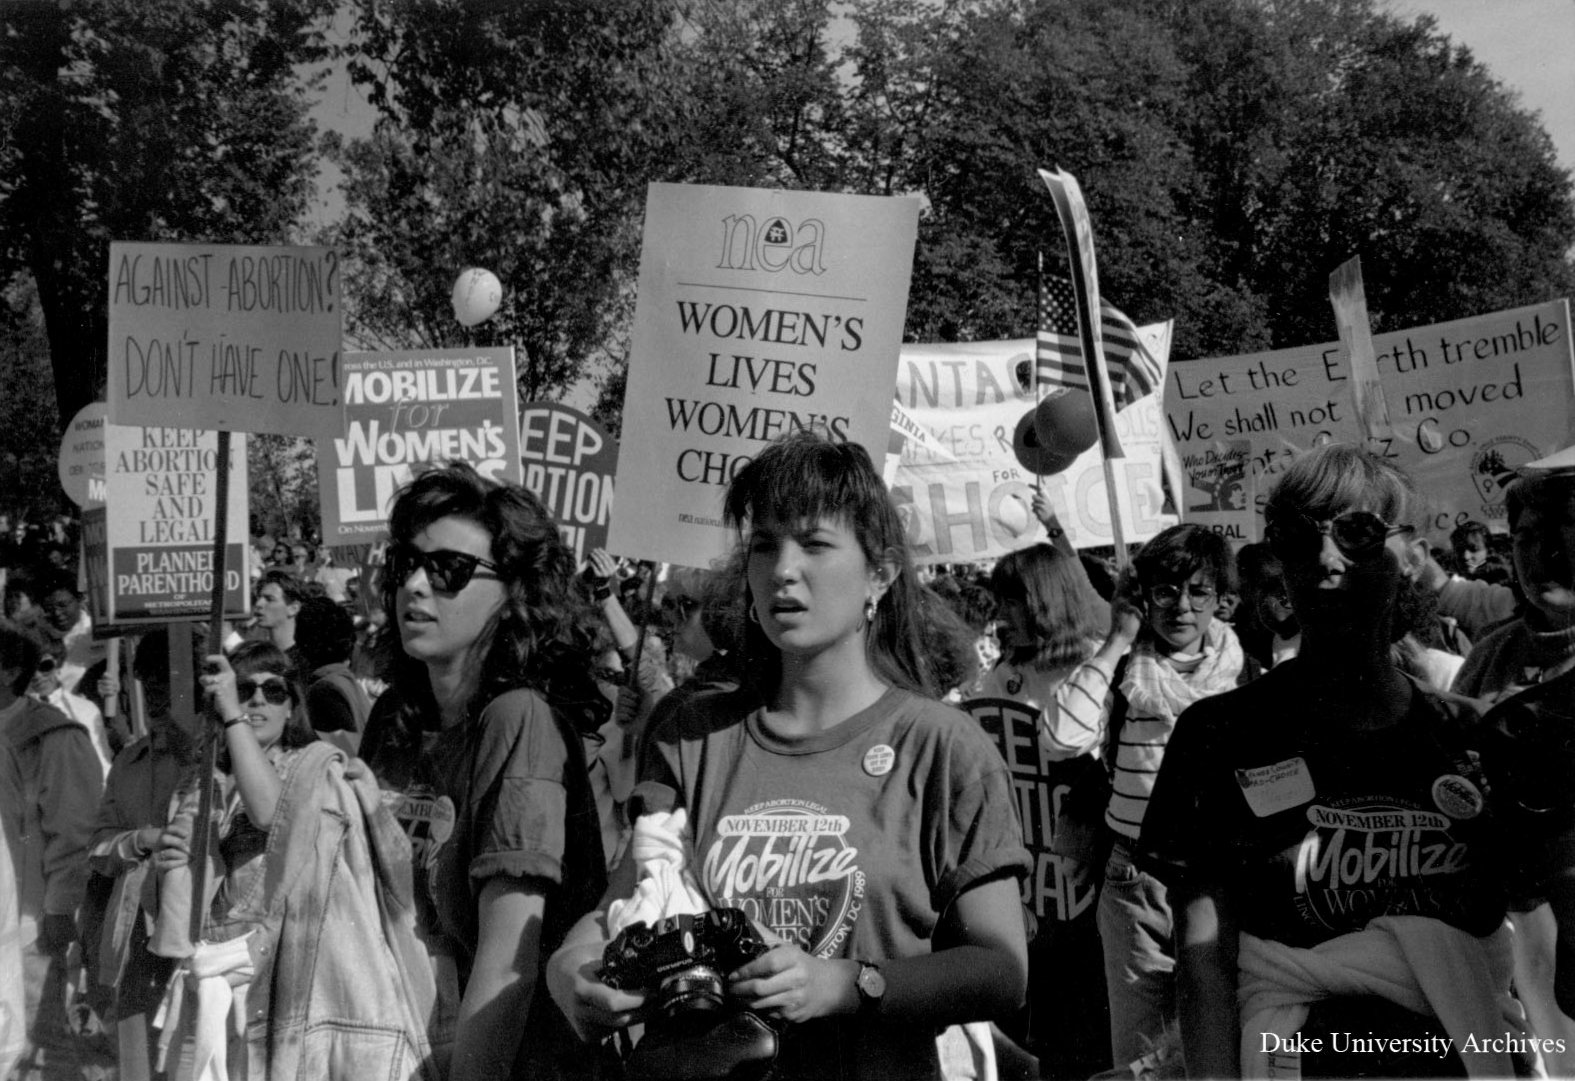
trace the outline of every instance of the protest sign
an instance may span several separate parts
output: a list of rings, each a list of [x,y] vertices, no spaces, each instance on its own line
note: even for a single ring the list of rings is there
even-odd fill
[[[1394,438],[1375,440],[1371,446],[1409,471],[1428,500],[1427,512],[1414,524],[1439,535],[1468,519],[1505,522],[1504,492],[1517,467],[1575,441],[1575,357],[1571,350],[1568,301],[1562,300],[1443,323],[1372,336]],[[1164,400],[1167,422],[1189,474],[1205,468],[1235,441],[1247,439],[1258,511],[1275,477],[1298,453],[1330,441],[1363,442],[1352,401],[1349,369],[1340,344],[1329,343],[1257,354],[1177,363],[1168,372]],[[1192,487],[1208,487],[1195,477]]]
[[[1036,405],[1033,377],[1033,339],[994,342],[904,345],[896,383],[896,403],[929,434],[929,441],[904,435],[892,488],[916,562],[922,564],[990,559],[1045,537],[1029,507],[1038,479],[1013,453],[1014,432]],[[1149,394],[1116,414],[1116,430],[1126,456],[1116,464],[1117,494],[1128,542],[1145,540],[1176,521],[1163,507],[1160,413],[1155,396]],[[1113,543],[1100,450],[1096,444],[1043,480],[1045,490],[1071,542],[1080,549]],[[1168,355],[1168,324],[1139,328],[1146,343],[1162,366]]]
[[[1255,508],[1256,476],[1251,468],[1252,446],[1248,439],[1218,440],[1214,445],[1190,456],[1190,464],[1185,467],[1187,490],[1184,494],[1185,521],[1204,526],[1227,537],[1238,545],[1257,541],[1260,537],[1257,512]]]
[[[866,447],[878,463],[887,446],[893,378],[903,326],[918,212],[918,200],[775,190],[652,184],[647,201],[637,305],[631,345],[615,508],[608,548],[622,555],[704,567],[731,547],[719,514],[724,486],[765,443],[790,430],[814,426]]]
[[[212,614],[214,547],[218,508],[215,504],[218,433],[174,428],[139,428],[106,423],[104,430],[107,494],[105,522],[106,616],[116,624],[208,619]],[[243,438],[232,439],[227,504],[224,613],[239,617],[249,611],[249,583],[246,571],[247,502],[246,461]]]
[[[963,707],[993,739],[1012,776],[1012,785],[1025,844],[1034,858],[1035,868],[1022,885],[1022,900],[1041,921],[1071,922],[1091,909],[1103,869],[1052,853],[1056,812],[1084,763],[1071,760],[1053,761],[1048,758],[1038,734],[1039,709],[1005,698],[976,698],[963,702]]]
[[[337,431],[340,423],[340,270],[337,253],[327,248],[113,242],[110,249],[108,377],[110,421],[123,426],[179,425],[188,428],[320,436]]]
[[[106,422],[107,406],[102,402],[93,402],[83,407],[73,418],[62,439],[58,460],[58,471],[62,488],[71,500],[84,509],[101,506],[104,501],[105,476],[103,430]]]
[[[519,484],[521,478],[514,355],[512,347],[347,353],[343,363],[343,415],[333,436],[316,440],[323,538],[330,546],[376,541],[386,532],[388,512],[395,492],[423,465],[463,460],[491,479]]]
[[[606,548],[618,459],[618,445],[599,423],[573,407],[551,402],[531,402],[521,409],[521,451],[524,469],[524,486],[536,494],[543,502],[579,563],[595,548]]]

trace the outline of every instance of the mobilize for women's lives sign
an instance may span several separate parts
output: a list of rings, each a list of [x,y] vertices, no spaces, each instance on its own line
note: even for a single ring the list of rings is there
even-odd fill
[[[211,617],[215,531],[219,508],[217,504],[217,432],[164,427],[146,428],[107,424],[103,427],[107,500],[104,530],[107,572],[100,611],[110,623],[158,623]],[[245,559],[248,497],[244,438],[234,438],[231,445],[227,499],[224,613],[239,616],[250,608]]]
[[[151,426],[177,424],[189,428],[320,436],[336,432],[339,425],[341,289],[338,255],[329,248],[114,242],[110,248],[108,372],[109,416],[115,424]]]
[[[506,347],[493,348],[347,353],[343,365],[343,413],[334,436],[316,440],[323,535],[329,545],[368,543],[386,534],[388,514],[394,495],[421,467],[453,460],[465,461],[490,480],[521,482],[514,351]]]
[[[723,488],[766,443],[793,429],[817,428],[867,447],[877,464],[884,454],[917,225],[918,200],[772,190],[654,184],[649,188],[613,518],[607,547],[618,554],[704,567],[731,547],[720,514]]]
[[[1413,523],[1439,534],[1466,520],[1505,521],[1504,491],[1521,465],[1575,442],[1575,357],[1571,350],[1569,301],[1560,300],[1481,316],[1372,336],[1393,433],[1372,448],[1409,470],[1430,503],[1426,519]],[[1331,343],[1249,355],[1172,364],[1163,393],[1166,419],[1195,492],[1238,490],[1220,483],[1220,466],[1245,456],[1250,473],[1245,485],[1258,509],[1273,480],[1298,453],[1329,441],[1362,442],[1363,433],[1351,402],[1349,364],[1340,344]],[[1232,508],[1245,500],[1235,493]]]

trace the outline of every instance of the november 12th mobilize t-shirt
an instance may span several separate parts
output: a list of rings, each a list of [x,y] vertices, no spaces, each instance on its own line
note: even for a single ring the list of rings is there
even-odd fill
[[[748,690],[698,696],[654,733],[643,765],[641,795],[646,809],[659,810],[663,802],[687,807],[693,832],[696,876],[712,904],[739,909],[816,957],[876,960],[927,954],[940,916],[960,893],[985,878],[1005,874],[1019,877],[1029,870],[1005,764],[979,726],[954,708],[891,688],[876,703],[828,731],[790,738],[772,730],[756,697]],[[897,1023],[836,1019],[793,1027],[784,1039],[776,1076],[932,1077],[935,1069],[933,1040]]]

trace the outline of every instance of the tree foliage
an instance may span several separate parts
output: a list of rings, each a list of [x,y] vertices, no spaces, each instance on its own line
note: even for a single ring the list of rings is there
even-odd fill
[[[545,3],[477,4],[451,0],[395,5],[356,2],[349,71],[381,114],[369,139],[329,142],[327,147],[346,173],[347,214],[332,236],[348,256],[350,339],[371,348],[510,343],[520,348],[520,389],[524,399],[555,396],[579,376],[588,359],[608,345],[633,311],[629,277],[639,249],[639,216],[647,181],[665,173],[689,103],[673,92],[674,15],[670,5],[644,0],[613,0],[593,5]],[[486,325],[468,331],[454,323],[448,293],[457,273],[466,266],[485,266],[504,282],[504,306]]]
[[[0,283],[31,276],[48,338],[59,415],[63,422],[103,390],[106,369],[108,244],[112,240],[242,242],[283,242],[309,203],[315,169],[306,95],[297,65],[323,58],[319,29],[334,0],[63,0],[0,5],[0,250]]]

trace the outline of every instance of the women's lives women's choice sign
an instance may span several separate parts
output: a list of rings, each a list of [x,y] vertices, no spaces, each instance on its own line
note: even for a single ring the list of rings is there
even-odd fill
[[[525,404],[521,410],[521,454],[524,470],[524,486],[540,498],[579,563],[592,549],[607,547],[619,446],[599,423],[579,410],[558,403],[539,401]]]
[[[1504,492],[1517,467],[1575,442],[1575,357],[1571,350],[1569,304],[1562,300],[1450,322],[1372,336],[1393,436],[1373,448],[1407,468],[1429,500],[1428,520],[1412,523],[1440,533],[1469,518],[1490,522],[1505,520]],[[1352,403],[1349,364],[1338,342],[1256,354],[1172,364],[1163,392],[1166,416],[1194,489],[1209,490],[1218,462],[1238,452],[1241,439],[1250,442],[1250,468],[1260,503],[1276,476],[1297,453],[1329,441],[1362,442],[1362,430]]]
[[[106,532],[108,552],[107,617],[113,623],[201,620],[211,617],[217,481],[217,432],[174,428],[145,428],[108,424],[104,428],[106,484]],[[250,607],[245,559],[248,495],[244,438],[232,438],[227,499],[224,611],[228,615],[242,615]]]
[[[918,213],[918,200],[774,190],[652,184],[647,202],[637,306],[631,346],[615,510],[608,547],[617,554],[704,567],[731,547],[719,519],[724,486],[766,443],[791,430],[814,427],[865,446],[878,463],[886,448],[893,380],[905,313]]]
[[[895,390],[897,403],[929,436],[915,438],[905,432],[891,490],[906,527],[909,543],[917,563],[964,562],[996,557],[1044,538],[1044,531],[1031,512],[1031,499],[1041,480],[1021,463],[1014,450],[1014,434],[1025,416],[1035,411],[1033,339],[1009,341],[903,345]],[[1127,456],[1116,461],[1117,495],[1127,541],[1146,540],[1177,520],[1163,512],[1161,429],[1157,396],[1149,394],[1116,415],[1117,433]],[[1112,532],[1098,443],[1041,482],[1071,543],[1080,548],[1111,544]],[[1168,356],[1168,324],[1139,328],[1161,365]]]
[[[386,532],[388,512],[395,492],[422,466],[461,459],[489,479],[519,483],[521,478],[514,355],[512,347],[348,353],[343,362],[343,415],[332,438],[317,438],[319,484],[324,538],[329,545],[364,543],[379,539]]]
[[[180,425],[190,428],[321,436],[339,429],[341,302],[339,256],[330,248],[114,242],[110,248],[108,374],[110,419],[119,425]]]

